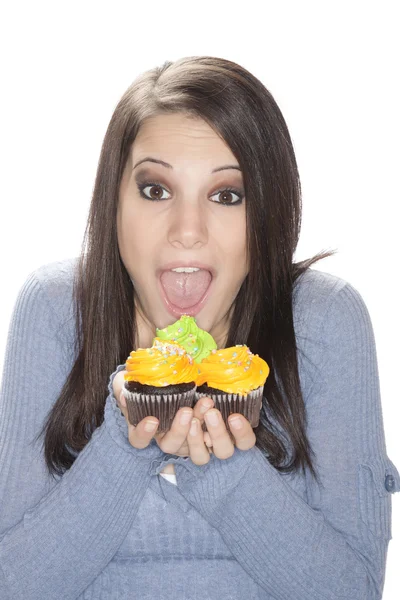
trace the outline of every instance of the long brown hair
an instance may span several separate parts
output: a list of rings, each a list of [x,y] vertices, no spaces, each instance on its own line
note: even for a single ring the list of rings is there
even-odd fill
[[[75,363],[39,435],[44,434],[45,460],[50,473],[60,475],[72,465],[77,455],[89,441],[94,430],[103,422],[108,380],[117,365],[124,363],[134,346],[136,330],[133,285],[118,252],[116,217],[120,182],[129,152],[141,125],[147,117],[173,112],[204,119],[228,144],[242,169],[246,201],[247,242],[250,259],[250,270],[237,296],[226,346],[245,344],[267,361],[272,369],[265,385],[260,424],[255,430],[257,446],[276,469],[285,472],[308,468],[315,478],[311,449],[306,434],[306,417],[299,377],[292,305],[292,292],[295,281],[310,265],[333,252],[320,253],[307,261],[292,263],[299,236],[301,217],[301,186],[293,147],[286,123],[272,95],[258,79],[236,63],[216,57],[201,56],[183,58],[174,62],[169,61],[140,75],[126,91],[114,111],[103,142],[81,255],[77,265],[73,288],[76,324]]]

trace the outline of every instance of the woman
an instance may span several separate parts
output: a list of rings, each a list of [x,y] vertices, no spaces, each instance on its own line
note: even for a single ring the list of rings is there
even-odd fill
[[[46,265],[30,276],[20,293],[10,327],[1,397],[1,480],[0,597],[32,599],[165,598],[349,599],[375,600],[382,595],[387,547],[391,534],[391,493],[400,490],[400,475],[386,454],[374,339],[368,312],[358,292],[346,281],[308,268],[324,254],[302,263],[292,264],[300,229],[301,191],[293,148],[285,122],[272,96],[257,79],[236,63],[211,57],[189,57],[142,74],[127,91],[114,111],[102,148],[81,259]],[[120,393],[126,359],[133,348],[150,346],[156,330],[173,322],[190,307],[200,327],[212,333],[220,348],[245,343],[268,362],[272,370],[266,382],[260,424],[254,431],[241,414],[234,415],[242,428],[226,427],[210,399],[201,399],[193,409],[180,409],[166,435],[156,433],[157,419],[149,415],[134,428],[128,422]],[[205,277],[172,271],[178,267],[201,269]],[[207,433],[199,427],[205,418]]]

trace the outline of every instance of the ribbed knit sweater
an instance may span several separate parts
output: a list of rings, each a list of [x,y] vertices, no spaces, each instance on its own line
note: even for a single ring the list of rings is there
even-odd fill
[[[104,421],[64,476],[52,478],[45,467],[42,440],[34,442],[73,365],[75,336],[72,297],[72,279],[76,258],[43,266],[28,277],[18,296],[8,335],[0,400],[0,600],[134,600],[339,600],[379,600],[383,591],[387,547],[391,536],[391,493],[400,490],[400,475],[386,452],[373,328],[365,303],[351,284],[329,274],[310,269],[298,279],[293,293],[294,319],[301,385],[306,408],[308,434],[320,483],[301,473],[282,474],[271,465],[266,454],[255,446],[246,452],[237,449],[229,459],[219,459],[212,455],[209,464],[197,466],[188,458],[163,453],[154,440],[146,449],[136,449],[128,442],[126,422],[117,405],[112,390],[113,376],[125,365],[117,365],[104,392]],[[170,462],[175,463],[176,485],[158,475]],[[262,420],[269,416],[267,399],[263,399]]]

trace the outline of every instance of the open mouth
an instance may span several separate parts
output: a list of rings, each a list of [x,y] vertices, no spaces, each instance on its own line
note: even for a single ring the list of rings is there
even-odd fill
[[[196,315],[202,308],[209,294],[213,279],[213,275],[209,270],[198,267],[176,267],[169,270],[162,271],[159,280],[163,299],[169,312],[175,316],[180,316],[184,314],[191,316]]]

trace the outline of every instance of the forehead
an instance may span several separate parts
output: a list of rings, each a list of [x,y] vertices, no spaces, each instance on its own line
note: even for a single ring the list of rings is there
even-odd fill
[[[135,161],[140,159],[151,152],[158,152],[163,154],[163,159],[168,153],[190,160],[197,157],[212,159],[210,152],[215,156],[217,152],[219,157],[233,161],[234,157],[228,145],[208,123],[200,118],[178,113],[153,116],[147,119],[142,123],[132,147],[132,156]]]

